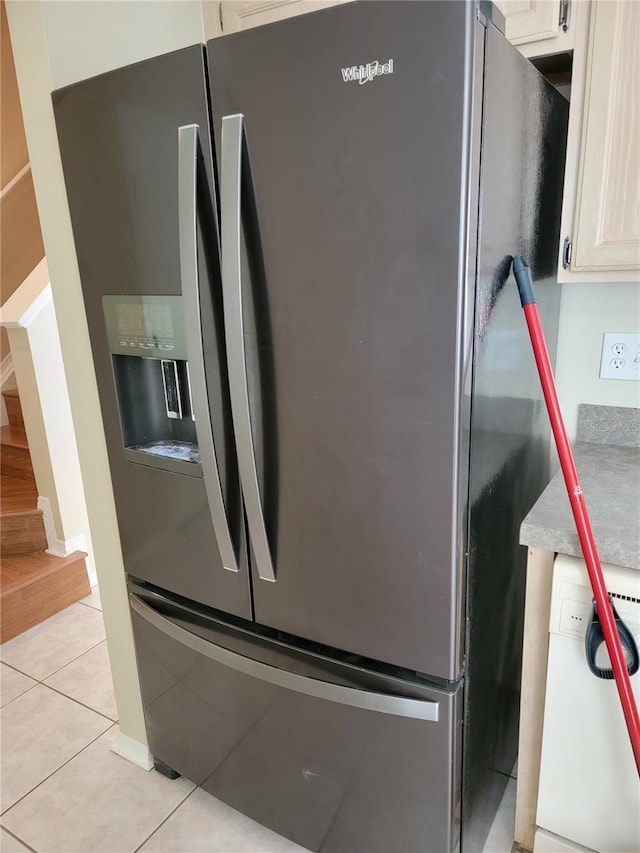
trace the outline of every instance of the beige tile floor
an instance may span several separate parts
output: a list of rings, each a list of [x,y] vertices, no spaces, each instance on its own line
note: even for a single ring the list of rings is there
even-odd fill
[[[109,750],[118,733],[117,714],[109,667],[99,593],[95,588],[90,596],[0,647],[0,852],[5,853],[134,853],[292,853],[303,849],[268,830],[183,780],[170,781],[153,771],[145,772]],[[512,849],[516,783],[511,779],[485,847],[485,853],[507,853]]]

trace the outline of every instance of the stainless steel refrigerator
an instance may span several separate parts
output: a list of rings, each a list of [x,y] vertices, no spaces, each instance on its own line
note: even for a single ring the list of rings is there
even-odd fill
[[[528,256],[552,351],[559,309],[556,270],[567,111],[565,101],[502,36],[490,5],[470,2],[377,2],[349,4],[219,38],[57,90],[53,99],[110,462],[149,741],[158,769],[182,774],[240,811],[313,851],[443,851],[480,849],[515,760],[526,554],[518,545],[518,525],[547,480],[547,424],[509,262],[515,252]]]

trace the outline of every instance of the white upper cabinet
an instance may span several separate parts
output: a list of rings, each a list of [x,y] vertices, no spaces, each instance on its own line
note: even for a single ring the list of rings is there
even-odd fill
[[[207,38],[238,31],[313,11],[337,5],[348,0],[223,0],[215,3],[205,0],[205,26]]]
[[[505,18],[505,35],[525,56],[532,57],[557,53],[573,49],[572,6],[580,0],[493,0]]]
[[[570,267],[571,271],[638,271],[640,265],[640,2],[601,2],[592,4],[584,92],[578,173],[572,234],[572,255]]]
[[[571,101],[567,145],[558,280],[566,282],[636,281],[640,275],[640,0],[573,0],[568,4],[555,0],[497,0],[496,4],[505,16],[506,35],[527,57],[534,58],[572,51]]]

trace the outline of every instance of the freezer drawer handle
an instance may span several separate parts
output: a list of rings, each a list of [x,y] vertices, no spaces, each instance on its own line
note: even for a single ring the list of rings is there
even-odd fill
[[[194,124],[178,127],[178,206],[180,267],[187,349],[192,411],[195,423],[204,481],[213,526],[223,566],[226,570],[238,572],[238,567],[225,509],[213,439],[206,386],[201,325],[197,249],[197,159],[202,157],[198,137],[198,126]]]
[[[298,674],[276,668],[218,646],[179,626],[160,614],[132,593],[130,601],[132,609],[141,617],[160,631],[182,645],[224,666],[282,688],[313,697],[352,707],[396,716],[435,722],[439,720],[439,705],[437,701],[415,699],[362,690],[302,676]]]
[[[236,114],[223,117],[221,139],[221,243],[222,277],[227,356],[232,413],[240,477],[249,529],[258,575],[262,581],[276,581],[266,530],[257,474],[250,414],[244,339],[241,252],[241,185],[243,130],[243,115]]]

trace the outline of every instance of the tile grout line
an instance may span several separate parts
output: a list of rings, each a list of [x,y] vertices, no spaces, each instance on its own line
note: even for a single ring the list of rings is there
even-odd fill
[[[83,601],[79,601],[75,603],[77,603],[95,610],[98,610],[99,612],[103,612],[102,607],[98,607],[96,606]]]
[[[20,674],[30,678],[33,680],[37,681],[37,679],[35,679],[31,676],[21,670],[20,670],[14,665],[10,664],[5,661],[1,659],[0,658],[0,663],[1,663],[14,671],[19,673]]]
[[[0,644],[0,662],[20,673],[41,683],[46,679],[57,673],[66,666],[76,660],[83,655],[95,648],[103,642],[106,642],[106,632],[105,637],[100,641],[70,660],[62,666],[47,675],[43,678],[37,678],[20,669],[13,664],[8,663],[1,657],[2,647],[6,644]],[[57,613],[30,629],[36,628],[46,624],[49,620],[54,618],[65,611],[64,610]],[[84,605],[94,611],[101,613],[103,626],[104,628],[104,620],[103,611],[90,605]],[[71,609],[76,604],[83,604],[81,601],[72,603],[66,610]],[[17,636],[24,636],[22,634]],[[10,640],[6,642],[12,642]]]
[[[57,688],[40,681],[42,686],[63,697],[100,716],[108,720],[112,723],[117,723],[119,719],[114,719],[92,707],[69,695]]]
[[[5,660],[0,661],[5,665],[41,684],[44,684],[45,680],[56,674],[70,664],[76,661],[85,654],[93,650],[106,641],[106,635],[105,638],[79,654],[42,678],[38,678],[24,671],[19,669],[14,665],[8,664]]]
[[[152,831],[133,851],[133,853],[138,853],[144,846],[158,831],[178,810],[194,792],[198,790],[198,786],[194,784],[194,787],[188,793]]]
[[[32,679],[35,683],[9,701],[5,704],[1,706],[0,710],[8,707],[11,703],[25,695],[32,690],[35,686],[40,685],[92,712],[97,714],[113,723],[117,723],[119,718],[113,718],[102,712],[88,705],[58,688],[46,683],[46,680],[39,680],[27,675],[21,671],[10,667],[15,671]],[[55,675],[67,666],[74,662],[84,655],[96,648],[105,640],[88,649],[88,650],[46,677],[47,680]]]
[[[25,695],[32,690],[37,686],[38,686],[39,682],[36,682],[28,687],[21,693],[14,697],[10,700],[0,706],[0,711],[1,711],[8,707],[11,703]]]
[[[58,767],[10,806],[0,813],[0,824],[6,831],[6,827],[2,823],[2,818],[6,815],[16,806],[54,775],[60,770],[73,760],[96,741],[118,724],[113,723],[108,727],[97,735],[92,740],[66,760]]]
[[[45,680],[50,678],[59,672],[67,666],[76,661],[84,655],[93,650],[103,643],[106,643],[106,635],[101,641],[90,647],[80,654],[57,669],[50,673],[43,679],[39,682],[43,684]]]
[[[6,827],[0,824],[0,828],[9,835],[19,842],[20,844],[33,853],[37,853],[37,851],[26,842]]]

